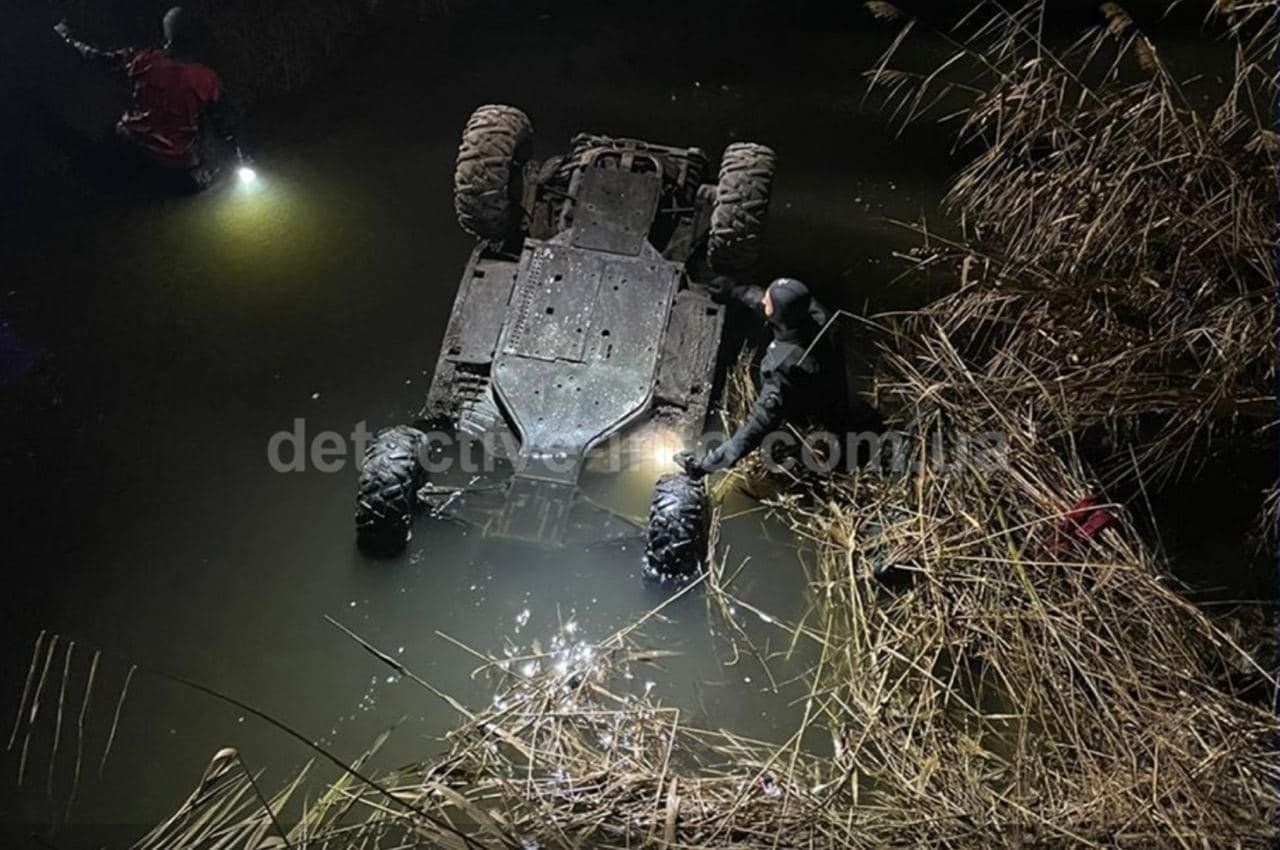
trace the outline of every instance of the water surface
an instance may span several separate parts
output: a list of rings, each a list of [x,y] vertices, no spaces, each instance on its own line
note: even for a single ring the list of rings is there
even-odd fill
[[[0,706],[11,716],[36,634],[43,628],[77,638],[69,703],[77,708],[90,646],[107,649],[86,731],[90,761],[69,817],[85,823],[146,823],[183,799],[214,750],[232,744],[272,782],[283,780],[309,753],[245,713],[140,674],[133,682],[111,758],[100,780],[95,767],[129,662],[178,673],[252,702],[351,759],[384,727],[401,722],[381,761],[388,766],[428,756],[457,718],[451,709],[395,677],[322,619],[332,615],[465,703],[484,704],[494,683],[470,676],[477,661],[438,636],[442,632],[486,654],[542,642],[571,620],[581,641],[598,641],[660,603],[664,595],[639,581],[640,551],[634,544],[547,552],[481,538],[463,526],[420,523],[404,555],[374,560],[355,550],[351,525],[355,471],[276,473],[267,462],[267,441],[302,418],[307,436],[405,422],[422,401],[469,241],[454,223],[449,189],[458,131],[475,104],[496,101],[518,104],[534,118],[539,155],[550,155],[581,129],[719,149],[736,138],[768,142],[779,154],[769,255],[760,273],[801,276],[827,301],[859,310],[917,303],[926,293],[891,281],[900,271],[890,254],[912,240],[885,218],[913,220],[935,208],[949,165],[945,136],[927,127],[897,139],[874,109],[862,109],[860,72],[873,62],[887,35],[861,16],[766,27],[753,16],[671,22],[635,12],[604,21],[530,13],[502,23],[461,13],[412,32],[386,33],[356,45],[334,73],[300,95],[258,104],[249,126],[262,180],[253,192],[232,185],[193,199],[154,200],[85,195],[24,212],[3,246],[5,351],[17,377],[6,388],[5,507],[10,568]],[[790,734],[797,712],[795,687],[775,693],[755,661],[724,666],[731,654],[696,593],[644,628],[646,642],[683,653],[647,675],[663,701],[687,708],[692,720],[775,741]],[[780,617],[795,618],[807,611],[801,567],[782,527],[751,511],[726,523],[721,538],[732,564],[748,561],[736,590]],[[66,737],[48,798],[48,728],[34,739],[26,788],[7,797],[5,820],[47,821],[66,817],[70,774]],[[645,509],[656,468],[586,483],[596,497],[631,515]],[[770,624],[739,614],[763,647],[782,648],[786,637]],[[804,661],[776,660],[780,679],[803,673]],[[12,791],[17,764],[7,756],[2,786]]]

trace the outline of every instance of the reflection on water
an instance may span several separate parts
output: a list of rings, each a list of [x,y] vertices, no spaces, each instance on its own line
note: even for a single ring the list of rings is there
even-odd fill
[[[148,222],[144,238],[149,242],[140,260],[147,262],[157,279],[179,271],[195,273],[193,281],[219,288],[203,293],[205,297],[264,298],[298,297],[325,272],[324,263],[342,252],[343,246],[329,243],[342,228],[342,209],[357,202],[358,197],[342,186],[315,182],[310,176],[282,169],[276,173],[260,166],[258,179],[248,184],[229,178],[199,197],[169,201],[164,217]],[[326,190],[344,192],[344,203],[336,206],[326,202]],[[208,269],[191,269],[192,259],[209,263]]]
[[[640,520],[646,517],[655,482],[663,475],[679,471],[673,459],[676,453],[686,448],[682,434],[659,423],[644,423],[626,431],[622,438],[590,453],[581,487],[591,498],[624,515]]]
[[[451,169],[461,123],[477,102],[518,102],[535,118],[540,156],[552,153],[579,130],[600,130],[718,149],[735,137],[774,144],[781,158],[765,272],[808,278],[826,302],[855,308],[918,299],[906,287],[885,295],[896,269],[875,262],[909,239],[879,218],[913,219],[936,198],[942,139],[912,161],[874,115],[858,113],[856,73],[875,61],[880,37],[817,27],[818,48],[791,55],[788,79],[742,59],[750,43],[722,32],[726,21],[686,22],[693,72],[678,69],[664,50],[617,57],[608,40],[578,37],[555,21],[519,21],[504,35],[509,62],[489,62],[494,32],[459,18],[402,44],[391,38],[328,90],[261,109],[254,185],[229,184],[196,199],[78,205],[31,224],[28,244],[3,248],[14,289],[5,303],[18,320],[4,329],[5,347],[52,353],[54,379],[31,390],[44,401],[14,417],[9,466],[23,486],[6,496],[16,560],[31,566],[11,598],[5,648],[6,682],[22,679],[36,632],[46,627],[243,697],[352,759],[385,727],[405,718],[379,758],[389,766],[425,756],[458,719],[452,709],[387,670],[322,618],[328,614],[463,703],[485,704],[497,684],[464,647],[508,661],[577,664],[580,654],[665,601],[665,592],[642,582],[640,538],[549,550],[488,538],[463,523],[421,519],[403,556],[374,560],[355,550],[351,522],[355,473],[276,473],[266,463],[267,440],[301,417],[309,434],[406,422],[424,396],[457,280],[471,246],[452,219]],[[139,674],[131,689],[103,779],[83,783],[70,818],[90,822],[150,821],[177,803],[218,747],[232,745],[273,784],[309,755],[251,717]],[[791,734],[804,699],[786,630],[747,611],[731,610],[759,654],[732,645],[732,628],[694,591],[644,623],[638,642],[678,653],[634,672],[639,685],[700,723],[775,741]],[[803,574],[787,535],[749,500],[730,493],[721,538],[739,596],[780,620],[799,620],[807,613]],[[681,446],[657,431],[632,466],[614,475],[590,465],[581,487],[594,501],[635,520],[645,516],[653,483]],[[104,664],[85,734],[100,747],[127,663]],[[24,818],[43,821],[67,802],[59,770],[51,805],[42,786],[8,797]],[[775,33],[760,30],[760,55],[773,55]],[[618,74],[581,72],[586,63],[611,68],[629,62]],[[18,695],[6,687],[0,706],[15,707]]]

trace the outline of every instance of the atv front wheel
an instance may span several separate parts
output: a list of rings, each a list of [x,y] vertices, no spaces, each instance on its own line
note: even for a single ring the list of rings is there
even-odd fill
[[[358,545],[369,551],[388,553],[398,551],[407,543],[417,503],[417,491],[425,481],[425,473],[417,458],[427,439],[426,434],[416,429],[402,425],[381,430],[366,450],[359,478],[355,517]]]
[[[488,241],[505,241],[520,223],[520,175],[529,156],[533,133],[530,119],[519,108],[503,105],[486,105],[476,108],[465,126],[455,168],[454,183],[454,206],[459,223],[463,229],[477,238]]]
[[[710,526],[709,500],[705,486],[682,473],[664,475],[656,484],[648,519],[645,577],[665,582],[686,582],[696,577],[702,570],[708,554]]]
[[[708,240],[708,260],[715,271],[726,273],[744,272],[757,262],[764,234],[775,166],[775,155],[772,149],[755,143],[740,142],[731,144],[725,149],[721,162]]]

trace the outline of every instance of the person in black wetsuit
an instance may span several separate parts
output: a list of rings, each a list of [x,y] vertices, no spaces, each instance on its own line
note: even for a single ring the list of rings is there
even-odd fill
[[[760,365],[760,387],[758,396],[745,422],[726,442],[699,458],[687,452],[677,456],[677,462],[695,479],[710,472],[730,468],[759,447],[769,435],[789,423],[803,427],[813,425],[832,427],[846,423],[844,369],[835,346],[817,336],[830,319],[828,311],[810,295],[808,288],[795,278],[778,278],[767,288],[736,286],[728,278],[719,277],[711,284],[720,301],[733,301],[757,315],[763,314],[774,334]]]

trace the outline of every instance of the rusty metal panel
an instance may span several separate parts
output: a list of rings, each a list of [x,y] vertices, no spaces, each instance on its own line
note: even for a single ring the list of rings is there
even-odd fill
[[[482,245],[474,250],[465,270],[452,308],[426,402],[420,414],[423,418],[450,417],[456,414],[471,390],[470,381],[487,378],[508,311],[508,304],[519,273],[519,264],[512,260],[487,256]]]
[[[691,419],[704,420],[710,400],[724,321],[724,308],[714,303],[704,290],[686,289],[679,292],[672,310],[669,324],[664,340],[654,393],[659,402],[677,406],[690,412]]]
[[[552,361],[582,362],[588,328],[604,261],[600,256],[553,244],[546,244],[532,249],[511,298],[512,312],[502,343],[503,354]]]
[[[604,257],[569,246],[542,245],[526,265],[525,277],[555,275],[554,268],[577,269],[593,278],[589,281],[579,278],[560,281],[574,292],[592,293],[574,308],[572,323],[556,322],[556,314],[539,313],[536,299],[502,339],[493,374],[494,389],[523,437],[519,472],[530,477],[566,482],[576,482],[585,450],[644,411],[650,400],[665,328],[681,274],[679,266],[660,260],[651,248],[643,258]]]
[[[575,247],[631,256],[639,255],[646,244],[662,190],[661,174],[653,172],[638,173],[614,168],[593,167],[584,170],[574,210],[572,243]]]
[[[470,270],[470,275],[466,282],[467,290],[461,293],[456,303],[459,308],[451,318],[444,342],[445,355],[456,362],[477,364],[492,362],[517,274],[518,264],[509,261],[488,259],[480,259]]]

